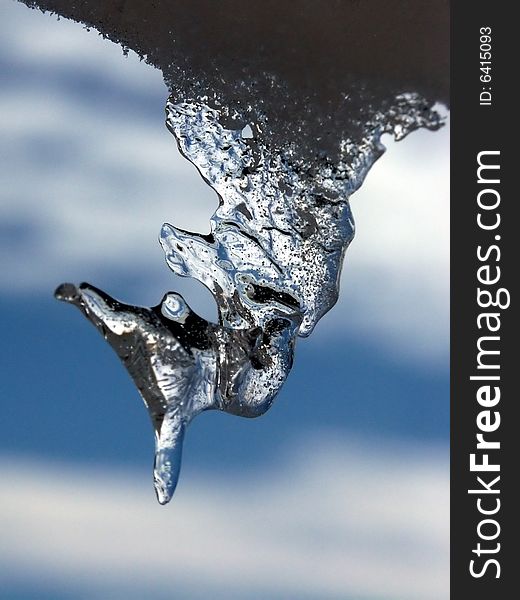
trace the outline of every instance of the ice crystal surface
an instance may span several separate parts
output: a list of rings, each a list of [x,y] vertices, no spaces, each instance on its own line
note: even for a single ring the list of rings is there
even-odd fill
[[[305,162],[294,145],[274,146],[266,142],[261,133],[270,123],[254,121],[236,129],[226,126],[228,114],[224,109],[201,102],[167,102],[165,123],[176,138],[181,153],[195,165],[206,182],[216,191],[221,202],[210,222],[210,233],[206,235],[185,231],[165,222],[159,236],[169,268],[178,275],[198,279],[212,292],[218,307],[219,323],[210,323],[193,312],[179,293],[168,292],[156,307],[146,308],[124,305],[90,284],[62,284],[56,291],[57,298],[74,304],[95,325],[125,365],[140,392],[151,417],[155,435],[154,483],[159,503],[168,503],[178,482],[184,435],[191,420],[204,410],[215,409],[246,417],[256,417],[267,411],[291,370],[296,338],[308,336],[322,316],[334,305],[338,296],[338,285],[344,254],[355,233],[348,197],[360,186],[368,170],[384,149],[379,140],[383,133],[392,133],[398,140],[417,127],[438,128],[439,118],[417,94],[397,95],[387,111],[374,114],[362,125],[363,135],[354,140],[342,139],[337,149],[338,160],[332,161],[324,155]]]
[[[166,109],[166,123],[184,156],[193,163],[221,200],[206,235],[185,231],[168,222],[162,226],[159,238],[169,267],[178,275],[198,279],[213,293],[218,309],[218,323],[209,323],[194,313],[179,294],[171,290],[156,307],[144,308],[122,304],[89,284],[59,286],[56,296],[76,306],[95,325],[126,366],[150,412],[156,440],[154,479],[159,502],[169,502],[179,478],[183,437],[191,420],[202,411],[216,409],[251,418],[263,414],[271,405],[291,369],[296,338],[309,336],[320,319],[336,303],[343,256],[355,233],[349,200],[382,152],[381,136],[387,132],[399,140],[418,127],[439,128],[441,121],[433,106],[449,101],[449,3],[444,0],[340,0],[317,2],[220,0],[216,2],[172,0],[20,0],[31,6],[81,22],[162,71],[170,96]]]

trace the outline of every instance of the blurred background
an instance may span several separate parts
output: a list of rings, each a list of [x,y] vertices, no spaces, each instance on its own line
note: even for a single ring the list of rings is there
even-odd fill
[[[152,486],[153,437],[146,411],[129,377],[100,335],[77,310],[53,300],[53,290],[62,281],[88,281],[129,304],[155,305],[166,290],[180,290],[199,314],[214,319],[216,312],[211,295],[197,283],[177,278],[167,268],[157,237],[163,222],[206,233],[217,197],[181,155],[164,124],[165,87],[160,73],[82,26],[34,11],[11,0],[0,0],[0,317],[1,321],[0,506],[0,598],[12,600],[127,599],[252,599],[430,600],[448,597],[449,551],[449,344],[449,127],[435,133],[416,131],[400,144],[384,138],[388,149],[351,200],[358,233],[346,256],[339,303],[320,323],[311,338],[299,341],[293,372],[270,412],[256,421],[208,412],[193,422],[186,439],[181,480],[171,505],[159,507]]]

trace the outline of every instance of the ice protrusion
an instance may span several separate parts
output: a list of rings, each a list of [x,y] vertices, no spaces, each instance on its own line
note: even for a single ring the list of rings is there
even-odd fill
[[[178,482],[185,430],[193,418],[205,410],[215,409],[246,417],[257,417],[268,409],[291,369],[299,317],[279,307],[273,307],[270,318],[265,320],[265,326],[234,329],[206,321],[194,314],[180,295],[172,292],[166,294],[158,307],[144,308],[123,304],[91,285],[84,283],[77,287],[72,284],[63,284],[54,292],[57,298],[75,305],[94,324],[122,361],[137,387],[148,410],[155,432],[154,484],[159,502],[163,505],[170,500]]]
[[[308,337],[319,320],[337,301],[343,256],[354,235],[354,224],[348,200],[384,149],[379,140],[383,133],[392,133],[399,139],[417,127],[439,128],[439,117],[435,112],[425,111],[425,103],[414,94],[397,96],[394,107],[365,123],[362,144],[343,139],[339,147],[341,160],[333,164],[323,156],[306,165],[295,159],[291,148],[270,148],[252,133],[262,130],[256,123],[232,130],[224,127],[221,111],[199,103],[167,103],[167,125],[176,137],[180,149],[219,196],[220,204],[212,218],[210,234],[201,236],[164,223],[159,237],[169,267],[179,276],[196,278],[212,292],[218,308],[218,323],[212,323],[196,315],[178,293],[168,292],[157,307],[145,308],[122,304],[89,284],[63,284],[56,292],[56,298],[75,304],[100,331],[127,368],[147,406],[155,433],[154,483],[159,502],[164,505],[171,499],[179,478],[184,434],[192,419],[205,410],[214,409],[245,417],[256,417],[268,410],[291,370],[296,336]]]

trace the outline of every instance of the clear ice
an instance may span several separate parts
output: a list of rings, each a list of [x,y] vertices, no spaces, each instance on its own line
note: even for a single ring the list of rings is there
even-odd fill
[[[154,486],[160,504],[169,502],[178,482],[185,431],[193,418],[204,410],[215,409],[246,417],[257,417],[268,410],[291,370],[296,338],[308,336],[322,316],[336,303],[343,256],[355,233],[348,197],[359,187],[371,166],[384,150],[379,138],[386,132],[400,139],[418,127],[439,128],[440,118],[418,94],[397,95],[392,106],[361,124],[363,131],[362,142],[341,141],[338,162],[322,159],[305,164],[291,146],[273,149],[260,135],[266,123],[247,123],[237,130],[224,127],[226,112],[201,102],[167,103],[167,126],[176,138],[181,153],[196,166],[203,178],[219,195],[219,206],[212,218],[209,235],[188,232],[164,223],[159,237],[169,268],[178,275],[197,279],[211,291],[217,302],[219,323],[210,323],[193,312],[179,293],[168,292],[157,306],[148,309],[124,304],[88,284],[62,284],[56,291],[56,298],[74,304],[94,324],[121,359],[135,383],[150,414],[155,434]]]

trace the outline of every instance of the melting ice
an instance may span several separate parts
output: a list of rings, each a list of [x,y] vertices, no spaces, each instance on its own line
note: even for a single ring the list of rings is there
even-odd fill
[[[381,134],[392,133],[398,140],[417,127],[439,128],[439,116],[416,94],[397,95],[392,106],[363,124],[362,143],[342,140],[339,150],[340,160],[333,163],[325,157],[310,164],[298,159],[293,147],[273,148],[258,135],[266,123],[250,123],[236,130],[224,127],[223,111],[200,102],[167,103],[167,126],[173,134],[183,155],[196,166],[205,180],[217,193],[221,203],[211,219],[210,235],[200,235],[164,223],[159,237],[169,267],[175,274],[200,280],[212,293],[218,305],[219,323],[211,323],[195,314],[179,293],[168,292],[156,307],[146,308],[124,305],[90,284],[63,284],[56,290],[56,298],[75,304],[98,329],[122,361],[134,381],[149,411],[155,434],[154,484],[160,504],[169,502],[178,483],[184,435],[191,420],[204,410],[215,409],[246,417],[260,416],[270,407],[291,369],[296,338],[309,336],[319,319],[336,303],[343,256],[355,233],[348,198],[360,185],[375,160],[382,154]]]

